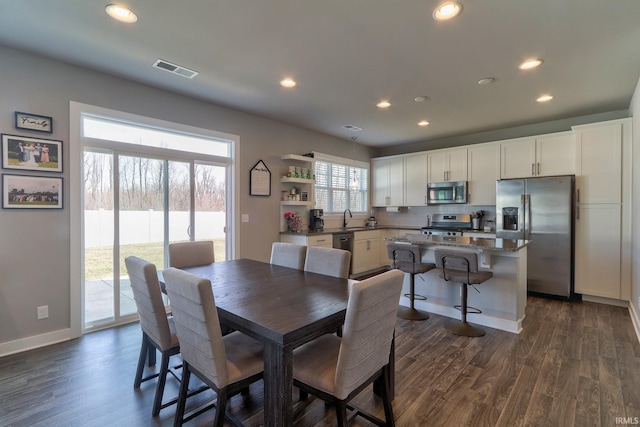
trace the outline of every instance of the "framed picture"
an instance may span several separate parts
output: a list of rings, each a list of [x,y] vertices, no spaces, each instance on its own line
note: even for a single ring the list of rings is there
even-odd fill
[[[62,141],[36,138],[6,134],[2,134],[2,168],[9,169],[29,170],[47,172],[62,172]]]
[[[50,117],[15,111],[15,127],[18,129],[23,129],[36,131],[40,132],[51,133],[53,132],[52,126],[53,126],[52,118]]]
[[[2,179],[2,207],[6,209],[62,209],[62,187],[63,181],[61,177],[48,177],[17,175],[3,174]]]
[[[252,168],[250,172],[250,195],[255,196],[271,196],[271,173],[269,169],[263,161],[259,160]]]

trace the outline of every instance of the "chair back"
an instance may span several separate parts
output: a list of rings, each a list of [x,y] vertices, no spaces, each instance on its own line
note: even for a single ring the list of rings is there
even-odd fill
[[[177,335],[180,341],[182,359],[213,382],[219,388],[226,387],[229,382],[229,377],[226,354],[213,293],[210,281],[187,272],[172,267],[163,272],[166,287],[171,303]]]
[[[213,241],[197,241],[195,242],[182,242],[169,244],[169,263],[170,267],[179,268],[210,264],[215,262],[214,255]]]
[[[402,288],[404,274],[398,270],[391,270],[354,284],[349,297],[335,377],[335,395],[340,399],[345,399],[349,394],[368,379],[380,369],[389,363],[389,359],[396,321],[398,305]]]
[[[350,269],[351,253],[348,251],[340,249],[328,248],[317,246],[308,246],[307,249],[304,267],[304,271],[316,273],[341,278],[348,278]]]
[[[140,320],[141,330],[152,340],[160,346],[161,350],[165,350],[172,347],[172,338],[170,329],[158,279],[156,265],[135,256],[129,256],[125,260],[133,294]]]
[[[291,243],[277,242],[273,242],[272,246],[270,262],[271,264],[302,270],[304,269],[306,254],[306,246]]]
[[[435,251],[435,256],[436,266],[439,268],[443,268],[473,273],[478,272],[478,266],[477,255],[475,252],[457,251],[452,250],[436,249]]]
[[[420,246],[417,245],[392,243],[387,245],[387,251],[389,259],[393,260],[394,264],[394,268],[397,268],[395,264],[399,263],[404,265],[409,264],[415,264],[421,262],[422,255]]]

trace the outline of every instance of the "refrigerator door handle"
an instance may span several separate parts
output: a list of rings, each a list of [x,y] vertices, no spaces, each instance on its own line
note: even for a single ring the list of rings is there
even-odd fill
[[[523,194],[524,208],[524,234],[523,239],[528,240],[530,236],[529,237],[530,231],[530,221],[531,217],[530,204],[530,196],[529,194],[525,194],[524,196]]]

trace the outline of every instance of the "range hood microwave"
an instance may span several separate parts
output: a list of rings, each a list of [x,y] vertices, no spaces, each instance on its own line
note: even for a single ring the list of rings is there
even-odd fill
[[[427,184],[427,205],[444,204],[467,204],[467,181],[447,181],[445,182],[432,182]]]

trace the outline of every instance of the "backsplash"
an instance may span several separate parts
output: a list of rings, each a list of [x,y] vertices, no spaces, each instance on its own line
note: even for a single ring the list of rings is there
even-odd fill
[[[432,214],[446,213],[467,214],[481,210],[486,211],[481,226],[491,226],[491,231],[495,231],[495,206],[477,206],[455,205],[442,205],[436,206],[415,207],[405,208],[398,212],[390,212],[385,208],[375,208],[375,215],[379,225],[392,226],[418,227],[419,228],[427,226]]]

